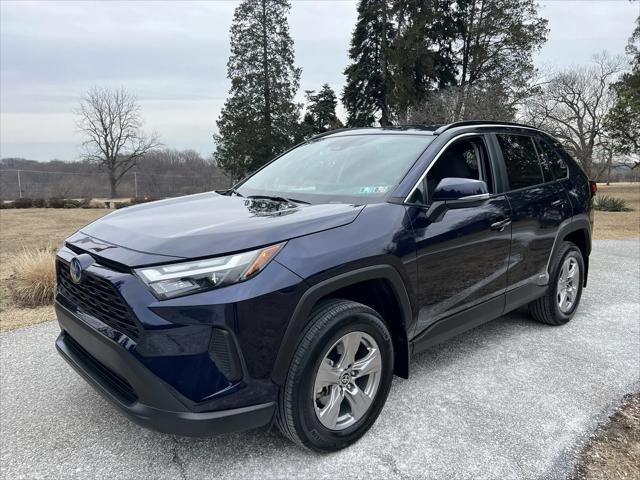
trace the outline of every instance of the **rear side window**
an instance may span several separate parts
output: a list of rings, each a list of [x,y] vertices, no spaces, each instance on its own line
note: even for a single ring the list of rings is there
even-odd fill
[[[503,155],[511,189],[517,189],[540,184],[544,181],[539,161],[532,137],[521,135],[512,135],[498,134],[497,136]]]
[[[538,139],[538,143],[541,162],[544,170],[548,169],[551,171],[555,179],[562,179],[567,177],[567,166],[557,150],[547,141],[542,139]]]

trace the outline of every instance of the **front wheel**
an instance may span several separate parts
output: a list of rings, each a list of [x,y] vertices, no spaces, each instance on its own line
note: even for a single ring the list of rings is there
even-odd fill
[[[551,267],[551,276],[548,290],[545,295],[529,304],[529,311],[535,320],[551,325],[561,325],[566,323],[573,317],[581,299],[585,271],[582,253],[574,243],[564,241],[560,247]]]
[[[295,443],[314,450],[327,452],[341,449],[357,441],[373,424],[381,411],[389,391],[393,374],[393,345],[389,331],[379,314],[367,306],[347,300],[333,300],[321,304],[315,308],[295,352],[285,383],[280,392],[276,422],[280,430]]]

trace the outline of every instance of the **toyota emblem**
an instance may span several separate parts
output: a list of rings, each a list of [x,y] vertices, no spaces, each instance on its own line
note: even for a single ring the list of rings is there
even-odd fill
[[[74,257],[71,261],[69,267],[70,276],[73,282],[77,284],[81,283],[82,277],[82,266],[78,258]]]

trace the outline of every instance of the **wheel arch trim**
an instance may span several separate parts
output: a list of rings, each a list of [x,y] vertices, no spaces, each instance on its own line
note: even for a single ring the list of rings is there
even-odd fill
[[[588,216],[585,214],[574,216],[571,221],[562,225],[557,232],[547,264],[546,270],[547,282],[551,275],[550,269],[552,260],[555,256],[560,247],[561,243],[568,235],[578,231],[581,231],[585,232],[585,242],[586,254],[583,259],[585,266],[585,271],[584,286],[586,286],[588,267],[588,259],[591,251],[592,243],[592,228]]]
[[[412,323],[413,311],[408,292],[398,271],[390,265],[374,265],[337,275],[311,286],[301,297],[292,315],[284,335],[277,355],[272,374],[272,380],[280,386],[284,383],[292,357],[300,339],[300,335],[306,326],[310,313],[317,302],[324,297],[345,287],[366,281],[379,279],[389,281],[401,311],[401,320],[404,332],[408,335],[407,328]],[[409,350],[408,340],[404,342],[406,346],[406,371],[401,370],[399,374],[404,377],[408,377]]]

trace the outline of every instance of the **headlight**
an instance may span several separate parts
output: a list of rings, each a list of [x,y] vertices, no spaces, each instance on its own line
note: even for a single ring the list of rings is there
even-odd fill
[[[281,243],[256,250],[226,256],[152,267],[146,267],[134,270],[137,275],[152,291],[160,299],[166,299],[221,287],[246,280],[256,275],[268,264],[285,244]]]

